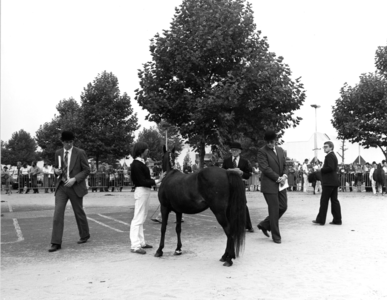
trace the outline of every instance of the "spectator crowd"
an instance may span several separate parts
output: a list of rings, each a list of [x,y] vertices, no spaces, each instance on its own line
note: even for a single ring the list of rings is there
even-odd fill
[[[11,194],[13,190],[17,190],[17,193],[23,194],[27,194],[31,191],[35,194],[42,190],[46,193],[53,193],[55,190],[56,177],[54,174],[53,167],[49,162],[45,163],[42,168],[38,167],[36,160],[30,164],[18,162],[16,166],[4,166],[1,170],[1,188],[7,194]],[[357,163],[339,166],[338,175],[340,182],[339,192],[371,192],[376,195],[377,193],[381,194],[386,193],[387,179],[387,163],[385,159],[379,164],[375,162],[362,164]],[[101,163],[97,168],[96,161],[90,161],[90,172],[87,182],[88,188],[93,192],[109,192],[122,191],[124,187],[130,187],[133,192],[135,187],[134,187],[131,180],[131,175],[130,166],[117,164],[117,166],[110,165],[106,163]],[[317,160],[313,160],[309,163],[307,158],[302,164],[294,161],[288,161],[289,170],[288,179],[288,191],[306,192],[311,188],[315,194],[321,191],[321,180],[319,173],[323,163]],[[261,181],[261,174],[257,161],[250,166],[251,171],[249,180],[244,180],[247,191],[260,191]],[[199,171],[198,160],[192,165],[188,163],[183,166],[177,165],[178,169],[187,174]],[[161,172],[161,167],[159,163],[147,163],[152,177],[157,179]],[[383,173],[384,184],[375,180],[374,176],[375,172]],[[204,167],[222,167],[220,161],[214,164],[205,162]],[[157,190],[156,186],[152,189]]]

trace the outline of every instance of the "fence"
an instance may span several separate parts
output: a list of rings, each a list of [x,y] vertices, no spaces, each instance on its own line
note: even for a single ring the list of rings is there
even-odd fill
[[[95,174],[90,174],[87,178],[87,183],[88,187],[92,192],[97,191],[103,192],[112,191],[121,191],[125,188],[132,188],[133,185],[131,180],[130,175],[122,173],[110,173],[102,172]],[[40,191],[38,190],[44,190],[46,193],[55,191],[55,187],[57,183],[58,178],[53,174],[42,174],[40,175],[19,175],[21,176],[14,175],[10,182],[10,186],[15,190],[19,190],[19,192],[26,192],[31,190],[35,193]]]
[[[89,174],[87,181],[89,189],[93,192],[121,191],[126,188],[132,188],[133,185],[129,174],[117,173],[98,172],[95,174]],[[58,178],[52,174],[42,174],[40,175],[26,175],[14,176],[10,184],[14,190],[17,190],[26,192],[31,190],[35,193],[43,189],[46,193],[55,191],[55,188]],[[372,184],[368,172],[363,174],[344,173],[338,175],[340,183],[339,191],[344,192],[372,192]],[[302,191],[303,183],[303,178],[299,176],[294,179],[293,191]],[[251,181],[246,181],[246,187],[250,189]],[[311,188],[312,183],[308,183],[308,187]],[[386,190],[387,182],[384,186],[384,190]]]
[[[369,172],[362,173],[364,174],[344,173],[338,174],[340,184],[339,189],[340,192],[372,192],[372,183],[369,177]],[[300,174],[299,176],[295,176],[293,180],[292,179],[293,184],[291,184],[289,179],[289,184],[292,186],[287,190],[298,191],[303,191],[303,187],[304,179]],[[250,179],[245,181],[246,188],[249,190],[254,190],[252,185],[252,181],[250,177]],[[313,192],[313,183],[309,181],[307,185],[309,190]],[[386,191],[387,181],[384,186],[384,191]],[[317,183],[317,187],[319,186]]]

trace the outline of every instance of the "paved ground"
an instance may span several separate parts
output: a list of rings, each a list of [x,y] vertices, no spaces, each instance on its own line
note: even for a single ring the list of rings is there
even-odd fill
[[[129,226],[133,213],[133,193],[128,191],[120,193],[90,193],[84,200],[92,237],[89,243],[81,245],[75,244],[79,237],[71,207],[66,211],[65,230],[62,250],[55,253],[48,253],[52,222],[54,198],[52,194],[2,196],[1,210],[4,215],[1,219],[1,299],[131,299],[135,297],[143,299],[387,299],[387,244],[386,239],[387,217],[387,197],[377,197],[367,193],[340,193],[344,224],[340,226],[329,225],[321,226],[311,225],[319,206],[319,195],[288,193],[290,207],[280,222],[282,245],[275,244],[258,230],[254,233],[248,233],[244,252],[231,268],[226,268],[218,261],[225,248],[225,235],[209,210],[197,215],[185,215],[182,232],[183,246],[183,255],[178,257],[172,255],[176,245],[176,236],[174,226],[175,217],[171,214],[163,258],[154,258],[155,249],[142,256],[130,253],[129,236]],[[251,192],[247,194],[252,221],[255,225],[266,216],[267,208],[261,193]],[[145,234],[148,243],[157,246],[160,234],[160,225],[148,220],[145,225]],[[158,206],[157,194],[152,192],[150,215]]]

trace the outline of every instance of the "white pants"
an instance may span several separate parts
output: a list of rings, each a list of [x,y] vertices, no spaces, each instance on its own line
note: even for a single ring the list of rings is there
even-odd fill
[[[304,174],[303,173],[304,182],[303,191],[306,192],[307,192],[307,191],[309,184],[308,179],[308,175]]]
[[[143,225],[147,217],[148,212],[150,195],[151,189],[144,187],[136,187],[134,195],[135,203],[134,215],[131,223],[130,232],[131,249],[137,250],[146,244],[144,238]]]

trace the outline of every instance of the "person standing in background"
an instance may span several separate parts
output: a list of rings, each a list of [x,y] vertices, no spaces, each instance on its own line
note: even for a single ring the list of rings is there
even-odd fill
[[[321,225],[325,225],[326,220],[329,201],[331,201],[331,210],[333,217],[333,221],[329,224],[337,225],[341,225],[342,223],[341,207],[338,198],[338,194],[339,180],[337,174],[338,165],[338,161],[336,156],[334,152],[334,144],[330,141],[324,142],[324,152],[327,153],[324,162],[323,168],[321,169],[322,185],[322,192],[320,200],[320,207],[319,212],[315,220],[311,221],[315,224]]]
[[[308,179],[308,175],[309,171],[308,168],[308,164],[309,160],[307,159],[305,159],[304,163],[302,165],[303,184],[303,192],[307,193],[307,189],[309,184]]]
[[[375,182],[374,177],[373,175],[377,167],[377,165],[375,161],[373,163],[372,161],[372,166],[369,173],[369,178],[371,182],[372,190],[373,194],[376,195],[376,180]]]
[[[42,170],[37,166],[37,162],[35,161],[33,161],[30,170],[31,181],[31,185],[34,194],[39,192],[37,185],[37,176],[42,173]]]
[[[257,161],[252,168],[252,179],[253,191],[260,191],[260,173],[258,163]]]
[[[22,191],[23,189],[25,190],[25,194],[29,193],[30,189],[30,167],[26,164],[28,163],[24,163],[22,167],[20,168],[21,180],[21,187]]]

